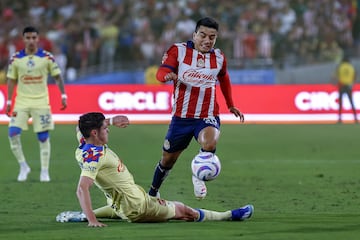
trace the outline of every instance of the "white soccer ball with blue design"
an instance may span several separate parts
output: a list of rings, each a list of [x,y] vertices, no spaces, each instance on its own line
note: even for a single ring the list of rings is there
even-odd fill
[[[192,173],[194,176],[203,181],[209,181],[213,180],[220,174],[221,168],[221,164],[219,159],[215,154],[208,152],[201,152],[195,156],[191,163]]]

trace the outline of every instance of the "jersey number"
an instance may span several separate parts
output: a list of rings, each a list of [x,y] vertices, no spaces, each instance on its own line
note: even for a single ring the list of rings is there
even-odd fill
[[[204,119],[204,120],[206,124],[210,124],[214,126],[218,126],[216,125],[218,124],[216,118],[212,117],[208,118]]]
[[[44,115],[40,115],[41,126],[42,125],[46,125],[50,124],[50,118],[51,120],[50,115],[51,114],[48,114]]]

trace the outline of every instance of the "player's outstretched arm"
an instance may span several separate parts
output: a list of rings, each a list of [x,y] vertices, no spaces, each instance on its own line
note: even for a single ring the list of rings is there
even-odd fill
[[[244,121],[244,114],[242,112],[241,113],[239,109],[233,106],[229,108],[229,111],[235,115],[237,117],[239,117],[241,123],[245,122]]]
[[[106,120],[108,125],[113,125],[120,128],[126,128],[130,123],[128,118],[126,117],[128,116],[121,115],[117,115],[111,118],[107,119]]]
[[[108,225],[102,223],[98,221],[93,211],[91,201],[90,193],[89,189],[93,184],[94,180],[90,178],[85,176],[81,176],[79,182],[78,187],[76,193],[81,207],[83,212],[84,212],[88,221],[88,226],[91,227],[104,227]]]

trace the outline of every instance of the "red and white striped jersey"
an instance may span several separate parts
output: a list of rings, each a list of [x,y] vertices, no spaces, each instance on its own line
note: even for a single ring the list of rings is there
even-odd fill
[[[221,87],[222,91],[226,88],[226,93],[224,93],[228,105],[232,105],[230,82],[226,67],[226,59],[222,52],[218,49],[214,49],[208,53],[202,53],[193,48],[193,42],[189,41],[186,43],[176,43],[170,47],[163,57],[161,68],[168,68],[178,75],[178,79],[174,82],[174,91],[173,95],[174,99],[172,111],[173,115],[183,118],[206,118],[220,115],[219,114],[219,107],[216,98],[216,81],[228,81],[225,88]]]

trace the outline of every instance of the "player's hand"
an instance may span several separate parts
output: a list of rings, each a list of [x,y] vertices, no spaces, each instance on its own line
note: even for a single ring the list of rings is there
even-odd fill
[[[11,104],[7,104],[6,107],[6,115],[9,117],[11,117]]]
[[[128,116],[121,115],[117,115],[112,118],[112,125],[113,125],[120,128],[126,128],[130,123],[128,118],[126,117]]]
[[[96,220],[97,221],[93,221],[88,223],[88,227],[106,227],[107,225],[100,222]]]
[[[67,107],[67,98],[62,98],[62,108],[61,106],[60,110],[65,110]]]
[[[235,115],[237,117],[239,117],[241,123],[245,122],[244,121],[244,114],[241,112],[240,111],[238,108],[234,107],[230,107],[229,110],[229,111]]]
[[[175,72],[169,72],[171,73],[167,73],[164,78],[166,82],[174,80],[177,80],[177,74],[173,73]]]

